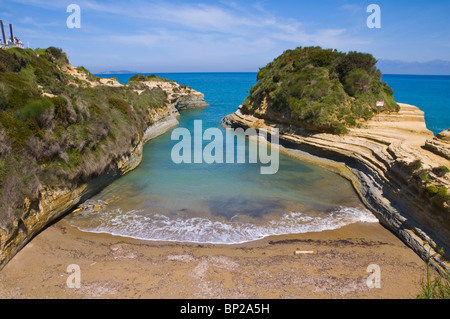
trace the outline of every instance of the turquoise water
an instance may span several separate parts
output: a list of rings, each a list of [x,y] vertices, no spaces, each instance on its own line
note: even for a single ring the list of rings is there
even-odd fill
[[[425,112],[425,120],[428,128],[435,134],[447,130],[450,126],[450,76],[416,75],[383,75],[383,81],[388,83],[393,89],[396,101],[413,105],[418,106],[421,110]]]
[[[89,201],[95,203],[115,198],[98,211],[89,210],[68,216],[69,222],[83,231],[108,233],[117,235],[150,240],[232,244],[259,239],[270,235],[311,232],[337,228],[360,221],[377,222],[374,217],[362,204],[348,181],[328,171],[280,154],[280,164],[278,172],[273,175],[260,175],[261,163],[251,164],[174,164],[171,159],[171,149],[179,141],[172,141],[170,131],[147,143],[144,148],[143,161],[139,167],[116,181]],[[210,104],[210,108],[182,111],[179,126],[193,132],[194,120],[203,120],[203,129],[214,127],[224,132],[220,120],[226,115],[234,112],[246,97],[251,86],[256,83],[256,73],[173,73],[157,75],[188,85],[205,94],[205,100]],[[383,79],[393,87],[397,101],[416,105],[425,111],[428,127],[436,133],[449,127],[449,77],[399,76],[385,75]],[[114,75],[124,84],[131,75]]]

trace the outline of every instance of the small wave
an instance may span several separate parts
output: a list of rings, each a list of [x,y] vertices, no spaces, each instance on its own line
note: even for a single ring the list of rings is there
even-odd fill
[[[145,240],[224,244],[234,244],[252,241],[264,238],[268,236],[323,231],[337,229],[347,225],[359,222],[373,223],[379,221],[371,212],[365,209],[344,207],[340,207],[322,216],[309,216],[300,212],[290,212],[283,215],[277,220],[271,220],[262,224],[246,223],[240,223],[231,221],[213,220],[203,217],[181,218],[172,218],[161,214],[147,215],[142,211],[134,210],[124,213],[120,209],[110,212],[106,212],[96,217],[95,225],[91,223],[87,226],[79,226],[75,220],[71,223],[83,232],[106,233],[113,235]]]

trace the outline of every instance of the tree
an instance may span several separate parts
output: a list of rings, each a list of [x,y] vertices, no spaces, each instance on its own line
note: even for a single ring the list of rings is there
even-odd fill
[[[359,93],[363,93],[367,91],[370,87],[370,81],[371,81],[370,77],[364,69],[359,68],[353,70],[349,72],[344,81],[344,89],[350,96],[354,96]]]

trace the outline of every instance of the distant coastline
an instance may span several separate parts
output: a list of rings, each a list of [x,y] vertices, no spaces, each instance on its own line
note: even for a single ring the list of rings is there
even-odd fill
[[[384,74],[390,74],[413,75],[444,75],[450,76],[450,61],[440,60],[436,60],[424,62],[410,62],[395,60],[379,59],[377,66]]]

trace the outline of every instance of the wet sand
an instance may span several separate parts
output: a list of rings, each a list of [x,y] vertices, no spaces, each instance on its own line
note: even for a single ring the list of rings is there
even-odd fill
[[[274,236],[248,243],[233,245],[217,245],[143,241],[103,234],[84,233],[69,225],[63,219],[40,233],[0,271],[0,298],[125,298],[174,298],[178,299],[225,298],[249,299],[310,298],[365,298],[415,298],[419,292],[421,282],[425,277],[426,265],[417,255],[390,232],[377,223],[357,223],[335,230],[311,233]],[[381,272],[381,288],[368,288],[366,280],[372,274],[366,271],[370,264],[379,265]],[[76,263],[80,268],[80,288],[68,288],[66,281],[70,277],[66,267]],[[295,253],[300,251],[312,251],[311,255]]]

